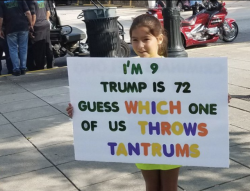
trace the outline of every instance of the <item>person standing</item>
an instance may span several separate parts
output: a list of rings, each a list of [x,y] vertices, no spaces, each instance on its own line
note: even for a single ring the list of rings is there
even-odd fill
[[[4,39],[4,34],[2,28],[2,24],[4,20],[5,24],[5,29],[7,41],[9,49],[10,56],[13,66],[13,75],[18,77],[21,73],[23,76],[26,72],[27,51],[28,37],[28,33],[29,29],[33,31],[31,14],[28,7],[27,3],[23,0],[9,0],[7,1],[0,1],[0,37]]]
[[[34,61],[30,60],[28,62],[28,68],[34,68],[35,70],[39,70],[43,69],[47,62],[47,68],[53,68],[53,53],[50,38],[50,21],[49,23],[50,12],[48,4],[46,0],[29,0],[27,2],[32,14],[32,23],[34,27],[34,33],[32,34],[31,41],[31,53],[32,51]]]

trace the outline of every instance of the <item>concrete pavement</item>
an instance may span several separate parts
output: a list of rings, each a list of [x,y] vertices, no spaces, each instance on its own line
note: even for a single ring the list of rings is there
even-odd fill
[[[144,190],[144,181],[138,169],[132,164],[88,162],[80,162],[74,160],[72,124],[66,114],[65,109],[69,101],[69,93],[67,73],[67,67],[27,73],[27,75],[18,77],[10,76],[0,77],[0,191],[9,191],[13,190],[22,191],[101,191],[138,191]],[[240,40],[233,43],[219,43],[215,46],[201,46],[187,50],[189,57],[228,57],[229,85],[229,92],[233,98],[229,106],[230,140],[230,169],[191,167],[181,167],[179,179],[179,190],[194,191],[250,191],[250,185],[250,81],[250,37],[244,31],[240,31],[238,39]]]

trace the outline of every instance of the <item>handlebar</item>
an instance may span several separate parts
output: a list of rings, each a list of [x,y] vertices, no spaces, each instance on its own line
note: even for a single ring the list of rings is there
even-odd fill
[[[80,19],[84,17],[84,12],[82,11],[77,17],[77,19]]]

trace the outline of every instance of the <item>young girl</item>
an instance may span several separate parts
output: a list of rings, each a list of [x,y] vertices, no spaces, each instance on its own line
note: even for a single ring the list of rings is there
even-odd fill
[[[158,19],[150,15],[145,14],[139,16],[135,18],[131,26],[130,30],[130,34],[132,46],[135,52],[139,57],[150,58],[167,57],[167,39],[164,28],[163,28]],[[141,169],[143,177],[144,177],[146,185],[146,191],[177,191],[177,187],[179,168],[181,166],[175,165],[167,165],[145,164],[136,164],[137,168]]]
[[[158,19],[150,15],[145,14],[139,16],[134,19],[130,29],[130,35],[133,49],[139,57],[148,58],[152,58],[167,57],[167,39],[164,28],[161,25]],[[146,164],[135,164],[140,169],[145,180],[146,186],[146,191],[177,191],[178,181],[179,165],[168,165]],[[67,110],[69,116],[72,117],[73,113],[73,108],[70,103]]]

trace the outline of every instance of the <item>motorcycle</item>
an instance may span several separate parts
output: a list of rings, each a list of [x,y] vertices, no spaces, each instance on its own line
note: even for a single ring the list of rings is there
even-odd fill
[[[180,24],[180,28],[183,46],[188,47],[196,45],[216,42],[219,38],[225,42],[231,42],[235,40],[238,34],[238,26],[235,20],[230,18],[225,18],[228,13],[225,7],[225,2],[223,2],[220,9],[218,10],[211,11],[205,8],[196,14],[186,19],[181,18]],[[148,10],[147,13],[152,15],[158,18],[160,22],[164,25],[163,20],[162,9],[154,8]]]
[[[50,11],[50,22],[51,26],[50,33],[50,39],[51,41],[54,58],[59,58],[67,56],[84,56],[90,54],[87,50],[87,46],[83,43],[81,41],[87,38],[86,34],[83,31],[76,27],[72,27],[68,25],[63,25],[62,26],[60,17],[58,16],[54,0],[47,0],[49,9]]]

